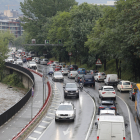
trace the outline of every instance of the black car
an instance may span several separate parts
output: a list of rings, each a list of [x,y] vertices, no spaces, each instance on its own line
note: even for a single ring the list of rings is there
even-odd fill
[[[73,97],[79,98],[79,89],[76,84],[77,83],[67,83],[63,86],[64,90],[64,98],[67,98],[69,96],[70,97],[75,96]]]
[[[75,71],[76,70],[78,69],[78,66],[75,64],[72,65]]]
[[[83,86],[87,85],[94,86],[95,86],[95,80],[93,75],[83,75],[82,80]]]
[[[136,91],[135,90],[137,89],[133,88],[131,89],[133,90],[129,91],[129,97],[132,101],[136,101],[135,100]]]
[[[100,110],[115,110],[116,112],[116,105],[114,101],[112,100],[102,100],[99,106],[98,111],[98,116],[100,114]]]
[[[85,74],[77,74],[75,78],[75,82],[79,82],[79,81],[83,76]]]

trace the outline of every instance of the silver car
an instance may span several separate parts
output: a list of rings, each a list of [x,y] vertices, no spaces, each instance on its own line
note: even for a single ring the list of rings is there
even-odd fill
[[[45,65],[47,65],[48,61],[48,59],[41,59],[40,62],[40,64]]]
[[[14,59],[12,57],[8,57],[6,61],[7,62],[14,63]]]
[[[52,78],[53,81],[64,81],[64,78],[61,72],[57,71],[53,73]]]
[[[75,78],[78,73],[77,71],[70,71],[68,74],[68,78]]]
[[[76,110],[74,106],[71,102],[64,102],[60,103],[60,104],[57,110],[56,109],[55,117],[55,121],[62,120],[69,120],[74,121],[74,120],[76,116]]]
[[[28,61],[27,63],[27,67],[31,69],[37,69],[37,64],[33,61]]]
[[[23,61],[21,59],[17,59],[14,63],[18,65],[22,65],[21,66],[23,65]]]
[[[61,68],[61,70],[60,70],[63,75],[68,75],[69,71],[68,68]]]

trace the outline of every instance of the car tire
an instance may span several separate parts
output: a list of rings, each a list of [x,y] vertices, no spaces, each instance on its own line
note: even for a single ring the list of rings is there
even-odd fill
[[[99,82],[98,78],[96,81]]]
[[[57,118],[56,120],[55,118],[55,122],[58,122]]]
[[[76,98],[79,99],[79,95],[78,94]]]
[[[67,96],[64,92],[64,97],[66,100]]]
[[[135,99],[132,95],[131,97],[131,100],[134,101],[135,101]]]

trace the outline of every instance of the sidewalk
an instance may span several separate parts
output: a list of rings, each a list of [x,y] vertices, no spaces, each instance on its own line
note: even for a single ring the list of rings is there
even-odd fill
[[[0,131],[1,137],[0,135],[0,140],[12,140],[12,138],[18,134],[31,120],[31,109],[32,101],[32,97],[31,97],[24,107],[10,120],[7,123],[0,127]],[[33,74],[35,78],[34,96],[33,99],[32,115],[33,119],[34,117],[38,112],[41,108],[43,104],[43,87],[42,78],[39,76],[33,73]],[[46,84],[46,95],[48,92],[48,88]]]

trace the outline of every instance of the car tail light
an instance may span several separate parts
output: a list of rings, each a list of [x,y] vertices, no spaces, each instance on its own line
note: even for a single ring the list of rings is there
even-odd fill
[[[79,72],[80,72],[80,71],[79,70]]]
[[[80,77],[77,78],[80,79]]]
[[[97,140],[99,140],[99,136],[97,136]]]
[[[115,94],[115,92],[111,92],[114,94]]]
[[[123,88],[122,84],[121,87]]]
[[[71,75],[72,77],[72,74]]]
[[[62,70],[62,72],[63,72],[63,71]]]
[[[123,137],[123,140],[125,140],[125,137]]]
[[[132,84],[131,87],[132,89]]]
[[[105,107],[98,107],[102,109]]]
[[[102,76],[97,76],[100,78]]]
[[[99,122],[99,117],[98,120]]]
[[[135,93],[131,93],[134,95],[135,95]]]
[[[86,82],[85,79],[84,82]]]
[[[107,92],[102,92],[102,94],[105,94]]]
[[[116,107],[111,107],[111,109],[115,109],[116,111]]]

